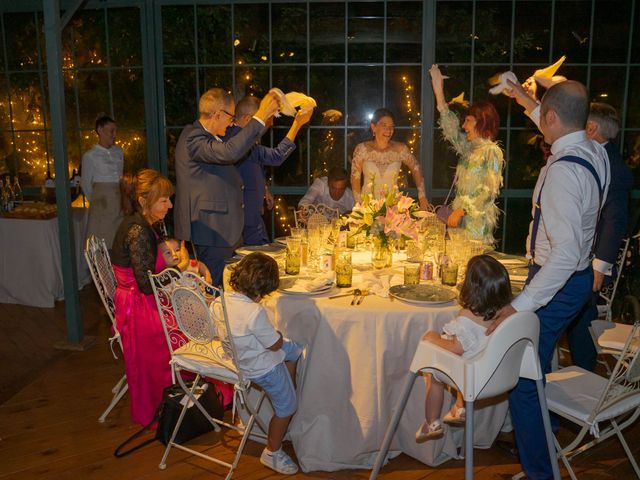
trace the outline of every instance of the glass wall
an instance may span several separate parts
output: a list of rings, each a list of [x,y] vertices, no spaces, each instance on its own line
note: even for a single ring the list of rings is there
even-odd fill
[[[407,142],[417,158],[421,157],[421,109],[423,1],[403,1],[398,2],[328,2],[234,3],[230,5],[163,5],[161,9],[162,39],[162,100],[165,111],[165,132],[168,145],[166,158],[171,176],[173,168],[173,151],[182,127],[196,118],[198,96],[208,88],[219,87],[232,90],[237,100],[248,94],[261,97],[272,87],[307,93],[316,99],[318,106],[308,128],[297,137],[297,151],[281,166],[268,173],[274,190],[278,192],[279,228],[293,221],[291,209],[315,177],[326,175],[331,166],[339,165],[349,169],[352,153],[358,143],[371,137],[368,126],[372,113],[384,105],[396,114],[396,139]],[[277,144],[286,134],[292,119],[280,116],[271,132],[262,141],[269,145]],[[402,171],[402,185],[412,187],[412,178]]]
[[[237,100],[245,95],[263,96],[271,87],[308,93],[319,103],[310,125],[298,135],[296,152],[280,167],[267,172],[278,201],[274,234],[282,235],[282,226],[293,221],[292,208],[314,178],[337,164],[349,169],[354,146],[370,137],[369,118],[375,109],[384,106],[396,113],[396,140],[405,141],[423,166],[428,197],[436,204],[447,196],[457,159],[438,131],[430,83],[425,74],[431,64],[437,62],[446,75],[445,90],[448,100],[463,93],[465,101],[490,100],[497,106],[501,119],[499,138],[507,159],[500,205],[504,212],[498,235],[501,249],[522,253],[529,215],[531,191],[543,162],[537,130],[516,105],[504,96],[490,97],[488,80],[497,73],[512,69],[521,80],[566,54],[566,61],[558,73],[587,83],[594,99],[609,103],[620,110],[623,128],[617,141],[640,183],[640,3],[636,0],[532,0],[272,1],[213,2],[198,0],[90,0],[63,31],[63,47],[68,151],[70,170],[78,166],[82,153],[94,143],[93,123],[99,111],[113,115],[119,123],[119,143],[124,149],[128,170],[151,163],[173,175],[174,148],[182,127],[196,119],[199,94],[214,86],[232,90]],[[52,164],[42,17],[39,1],[25,0],[21,12],[14,2],[1,2],[0,95],[0,172],[18,173],[25,184],[41,184]],[[262,143],[275,146],[286,134],[292,119],[281,116]],[[414,193],[411,175],[403,170],[400,183]]]
[[[82,153],[96,143],[95,122],[97,115],[104,112],[116,119],[119,129],[117,143],[124,149],[126,170],[133,171],[147,164],[142,53],[140,30],[140,9],[136,7],[104,8],[81,9],[64,30],[62,37],[63,70],[64,80],[67,151],[70,173],[80,165]],[[41,11],[31,12],[4,12],[1,23],[2,43],[0,63],[0,173],[18,174],[22,185],[33,186],[42,184],[48,173],[54,175],[47,81],[43,19]]]

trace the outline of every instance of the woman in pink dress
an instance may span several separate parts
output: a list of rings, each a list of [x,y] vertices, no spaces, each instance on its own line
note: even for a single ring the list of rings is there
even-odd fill
[[[170,355],[147,272],[161,272],[166,266],[162,256],[158,254],[158,234],[152,226],[164,218],[172,204],[169,197],[173,194],[173,187],[170,181],[155,170],[143,169],[135,175],[124,175],[121,180],[121,193],[124,218],[115,236],[111,258],[117,282],[115,298],[115,313],[117,326],[121,336],[124,351],[125,367],[131,402],[131,417],[135,423],[146,425],[151,422],[162,398],[163,389],[172,384]]]

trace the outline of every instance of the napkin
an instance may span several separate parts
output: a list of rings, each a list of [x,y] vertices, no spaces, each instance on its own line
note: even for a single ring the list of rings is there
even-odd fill
[[[287,289],[288,291],[299,292],[314,292],[322,290],[332,285],[335,277],[335,272],[331,271],[319,275],[316,277],[309,279],[297,279],[293,285]]]
[[[300,111],[304,113],[316,107],[317,106],[316,102],[313,98],[298,92],[290,92],[285,95],[279,88],[273,88],[268,92],[276,94],[281,105],[280,113],[289,116],[295,116],[297,112],[295,107],[300,107]],[[279,117],[279,114],[275,115]]]
[[[386,298],[389,297],[389,291],[391,279],[393,274],[386,272],[368,272],[363,275],[360,287],[361,289],[365,289],[378,296]]]
[[[501,93],[506,89],[510,89],[511,88],[507,81],[510,80],[514,83],[518,83],[518,79],[514,73],[510,71],[500,73],[497,77],[493,77],[490,79],[490,83],[496,85],[488,91],[493,95],[497,95]]]

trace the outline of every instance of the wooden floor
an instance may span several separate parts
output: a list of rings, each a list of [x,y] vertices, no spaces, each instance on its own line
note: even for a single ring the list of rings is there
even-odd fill
[[[0,304],[0,327],[5,334],[4,341],[0,343],[0,395],[0,479],[159,479],[225,479],[223,468],[176,450],[170,453],[167,470],[161,471],[158,466],[164,447],[157,442],[124,458],[116,459],[112,454],[115,447],[138,428],[130,423],[127,398],[117,406],[103,425],[96,421],[110,399],[110,389],[122,374],[122,363],[112,358],[106,342],[108,331],[107,319],[92,287],[86,287],[81,296],[85,331],[98,337],[97,345],[87,352],[70,352],[53,349],[53,344],[65,338],[64,309],[61,303],[54,309],[40,309]],[[610,440],[607,445],[598,447],[577,458],[574,467],[579,479],[627,479],[635,476],[617,440]],[[451,461],[437,468],[431,468],[402,454],[385,466],[379,479],[460,479],[464,477],[463,461]],[[516,459],[501,449],[495,447],[489,450],[475,450],[475,479],[507,479],[520,470]],[[263,467],[258,461],[262,446],[249,441],[233,478],[251,480],[285,478]],[[238,435],[223,431],[202,436],[192,442],[197,448],[230,460],[238,441]],[[312,472],[289,477],[303,479],[367,479],[370,472],[365,470],[344,470],[337,472]],[[626,432],[627,440],[636,454],[640,448],[640,427],[636,426]],[[285,448],[293,454],[289,443]]]

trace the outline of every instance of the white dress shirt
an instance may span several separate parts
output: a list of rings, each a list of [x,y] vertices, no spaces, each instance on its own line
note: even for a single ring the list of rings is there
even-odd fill
[[[605,190],[601,203],[605,202],[610,179],[608,156],[604,148],[596,142],[587,138],[585,131],[578,131],[566,135],[556,140],[551,147],[551,155],[540,172],[533,194],[534,207],[542,187],[541,203],[542,207],[535,248],[535,263],[542,267],[522,293],[512,301],[512,306],[518,311],[534,311],[547,304],[565,284],[573,273],[588,268],[599,211],[601,207],[598,187],[595,180],[589,171],[581,165],[565,161],[557,162],[559,158],[568,155],[574,155],[584,159],[593,166]],[[527,239],[527,257],[531,259],[530,248],[531,230],[534,222],[531,222]],[[539,107],[529,116],[535,121],[540,116],[535,114]]]
[[[107,149],[97,143],[93,148],[83,154],[82,158],[81,187],[86,197],[91,201],[92,185],[95,183],[118,183],[123,172],[123,151],[119,146],[115,145]]]
[[[355,203],[352,191],[349,187],[347,187],[341,198],[336,201],[331,197],[328,184],[328,177],[324,177],[316,178],[304,196],[299,202],[299,206],[307,204],[323,204],[334,209],[338,209],[340,214],[343,214],[352,210]]]
[[[268,349],[279,340],[280,335],[269,320],[266,309],[260,304],[255,302],[243,294],[236,292],[225,292],[225,302],[232,335],[238,358],[238,366],[247,378],[257,378],[269,372],[276,366],[284,361],[285,354],[282,349],[274,351]],[[210,308],[212,312],[216,311],[213,303]]]

